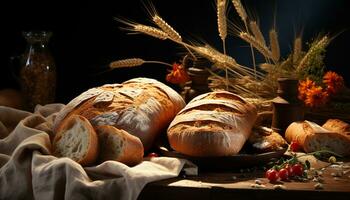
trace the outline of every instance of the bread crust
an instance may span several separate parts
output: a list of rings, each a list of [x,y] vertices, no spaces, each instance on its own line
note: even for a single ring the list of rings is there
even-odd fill
[[[185,102],[179,94],[169,87],[164,84],[153,79],[143,78],[135,78],[120,84],[110,84],[88,90],[77,97],[70,102],[66,106],[58,115],[55,121],[54,130],[67,118],[72,115],[79,115],[83,116],[89,120],[93,126],[110,125],[128,132],[138,137],[143,144],[146,151],[151,147],[155,139],[168,125],[177,113],[185,106]]]
[[[303,147],[304,151],[308,153],[320,150],[329,150],[343,156],[350,156],[350,138],[344,134],[333,131],[328,130],[320,126],[315,123],[308,121],[304,121],[302,122],[293,122],[287,129],[285,135],[286,139],[289,143],[292,141],[296,141]]]
[[[250,135],[251,129],[256,119],[257,112],[255,106],[248,103],[242,98],[232,93],[224,91],[217,91],[201,95],[195,98],[182,110],[179,113],[172,122],[168,128],[167,134],[170,145],[175,150],[186,155],[202,157],[211,156],[228,156],[236,154],[239,152]]]
[[[66,132],[68,130],[75,124],[78,123],[84,126],[88,132],[89,136],[88,137],[88,142],[87,153],[81,158],[74,160],[83,166],[91,165],[91,164],[95,163],[96,160],[98,156],[99,150],[99,146],[98,139],[96,133],[94,129],[90,123],[85,117],[77,115],[71,115],[70,117],[65,120],[60,125],[57,129],[55,137],[53,141],[53,149],[54,155],[59,156],[57,157],[62,157],[63,155],[58,154],[57,144],[58,142]],[[76,134],[80,134],[78,131]]]
[[[326,122],[322,127],[328,130],[337,132],[345,135],[350,137],[350,124],[347,123],[338,119],[330,119],[326,121]]]
[[[118,161],[131,166],[138,164],[142,161],[144,153],[144,149],[142,144],[139,138],[130,134],[124,130],[118,129],[112,126],[105,125],[96,127],[95,128],[98,135],[100,143],[100,151],[99,160],[102,162],[108,160],[113,160]],[[116,149],[115,146],[116,141],[112,141],[107,142],[101,137],[112,136],[108,139],[113,140],[111,138],[114,136],[119,138],[122,142],[122,146],[120,146],[120,149]]]

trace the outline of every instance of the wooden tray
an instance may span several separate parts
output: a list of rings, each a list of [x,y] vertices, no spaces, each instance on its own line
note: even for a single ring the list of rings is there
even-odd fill
[[[257,167],[267,164],[268,162],[280,159],[284,154],[286,152],[287,148],[271,152],[261,153],[257,154],[241,153],[236,155],[219,157],[198,157],[188,156],[172,150],[170,150],[164,146],[160,146],[159,149],[160,153],[164,156],[188,159],[198,166],[202,170],[238,170],[244,168],[252,167],[256,166]]]

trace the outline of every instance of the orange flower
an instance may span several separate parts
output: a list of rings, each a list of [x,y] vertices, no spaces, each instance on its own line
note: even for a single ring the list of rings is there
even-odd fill
[[[309,90],[316,87],[316,83],[308,78],[306,80],[302,81],[299,82],[299,84],[298,89],[299,93],[298,97],[299,99],[304,101],[307,97],[307,92],[308,94]]]
[[[329,94],[334,94],[341,90],[344,86],[344,81],[343,77],[334,72],[330,71],[329,71],[324,75],[323,79],[323,83],[325,83],[327,87],[326,89]]]
[[[186,69],[180,64],[175,63],[174,62],[172,71],[168,74],[167,73],[166,80],[169,82],[175,84],[181,84],[185,83],[191,79],[187,73]]]
[[[323,91],[323,88],[319,86],[315,86],[307,91],[306,96],[305,103],[307,106],[314,107],[318,107],[323,105],[327,103],[328,99],[328,93],[325,91]]]

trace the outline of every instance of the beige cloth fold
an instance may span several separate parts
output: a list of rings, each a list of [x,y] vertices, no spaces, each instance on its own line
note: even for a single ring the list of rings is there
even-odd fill
[[[145,160],[137,166],[129,167],[121,163],[114,161],[107,161],[98,165],[84,168],[79,164],[68,158],[58,158],[50,155],[51,149],[51,145],[50,138],[53,138],[51,128],[57,112],[65,105],[62,104],[52,104],[44,106],[37,106],[34,113],[27,112],[0,106],[0,199],[101,199],[136,199],[145,185],[150,182],[178,176],[187,161],[182,159],[162,157]]]

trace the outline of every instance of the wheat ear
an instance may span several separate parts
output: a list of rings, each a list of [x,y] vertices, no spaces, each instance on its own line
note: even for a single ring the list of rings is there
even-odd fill
[[[169,38],[168,34],[161,30],[153,27],[139,24],[134,26],[134,30],[137,32],[143,33],[154,37],[159,39],[164,40]]]
[[[316,53],[317,49],[325,48],[329,43],[329,38],[326,34],[325,36],[321,38],[318,42],[311,47],[302,59],[299,64],[297,68],[298,71],[305,67],[308,63],[310,58]]]
[[[280,49],[278,39],[278,35],[275,29],[271,29],[269,33],[270,43],[272,55],[272,58],[276,64],[279,61],[280,57]]]
[[[241,0],[232,0],[232,2],[234,6],[235,9],[244,23],[246,23],[247,19],[247,14],[241,2]]]
[[[110,63],[109,67],[112,69],[120,68],[133,67],[139,66],[145,64],[145,63],[149,63],[160,64],[172,67],[172,65],[171,64],[159,61],[146,61],[140,58],[130,58],[128,59],[118,60],[111,63]]]
[[[166,22],[158,15],[154,15],[153,18],[153,20],[159,28],[163,30],[163,31],[169,35],[169,37],[175,41],[180,42],[182,41],[182,38],[178,32],[176,31]]]
[[[227,36],[227,27],[226,10],[226,0],[217,0],[217,19],[219,35],[223,42],[225,40]]]
[[[226,53],[226,47],[225,40],[227,36],[227,28],[226,9],[226,0],[217,0],[217,19],[219,35],[222,41],[223,47],[223,51],[225,55]],[[225,75],[227,82],[225,83],[228,83],[228,72],[226,68],[225,69]],[[226,84],[226,90],[228,90],[228,84]]]
[[[263,63],[259,65],[261,69],[265,71],[266,72],[272,72],[274,70],[275,66],[275,65],[268,63]]]
[[[295,63],[299,60],[302,50],[302,39],[301,37],[297,37],[294,42],[293,55],[293,63]]]
[[[262,33],[256,21],[250,21],[249,26],[251,31],[257,40],[262,44],[266,46],[266,42]]]
[[[129,58],[131,59],[126,59],[114,61],[115,62],[110,63],[109,67],[113,69],[117,68],[132,67],[139,66],[145,63],[146,62],[142,59],[138,58]]]
[[[264,57],[268,58],[272,58],[272,54],[270,50],[265,45],[261,43],[255,38],[251,35],[245,32],[241,32],[239,35],[239,37],[245,41],[250,44],[261,53]]]

